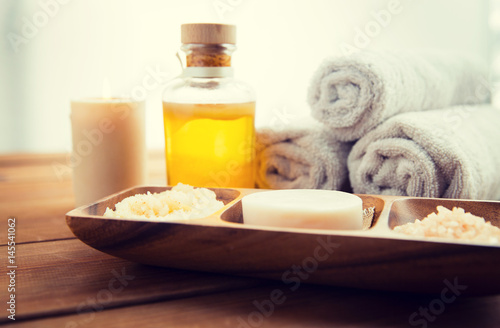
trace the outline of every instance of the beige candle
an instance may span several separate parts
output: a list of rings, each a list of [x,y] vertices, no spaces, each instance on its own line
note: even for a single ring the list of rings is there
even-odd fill
[[[133,186],[145,184],[146,178],[145,113],[144,102],[118,98],[105,99],[91,98],[91,99],[71,101],[71,114],[73,149],[72,159],[73,173],[73,183],[76,205],[79,206],[91,203],[103,197]]]

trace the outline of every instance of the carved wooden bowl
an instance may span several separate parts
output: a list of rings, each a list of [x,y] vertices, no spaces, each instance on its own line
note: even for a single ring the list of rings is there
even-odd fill
[[[66,214],[67,223],[77,238],[97,250],[128,260],[149,265],[266,278],[280,280],[290,288],[301,283],[309,283],[383,290],[425,293],[442,291],[448,283],[466,286],[466,295],[500,294],[500,245],[491,245],[471,242],[411,237],[393,231],[393,227],[423,218],[436,210],[436,206],[442,205],[450,209],[455,206],[464,208],[468,212],[483,217],[494,225],[500,228],[500,202],[418,198],[387,196],[361,195],[364,207],[375,207],[375,213],[370,228],[366,230],[326,230],[266,227],[242,224],[241,198],[247,194],[263,191],[255,189],[213,189],[225,207],[207,218],[170,222],[158,222],[108,218],[102,216],[107,207],[114,208],[115,204],[125,198],[139,193],[164,191],[171,187],[137,187],[112,195],[93,204],[75,209]]]

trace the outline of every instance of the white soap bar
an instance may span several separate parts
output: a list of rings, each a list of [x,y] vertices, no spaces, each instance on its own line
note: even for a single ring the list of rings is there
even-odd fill
[[[277,190],[253,193],[242,198],[243,222],[247,224],[280,227],[308,228],[319,229],[338,229],[345,230],[362,229],[362,201],[360,197],[352,194],[338,191],[324,190],[295,189],[293,190]]]

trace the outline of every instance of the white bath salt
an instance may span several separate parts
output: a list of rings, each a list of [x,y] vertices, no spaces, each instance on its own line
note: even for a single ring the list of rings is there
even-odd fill
[[[115,210],[107,208],[104,214],[105,217],[123,218],[132,219],[152,219],[159,221],[165,221],[202,218],[209,216],[220,209],[224,206],[223,202],[217,200],[214,192],[205,188],[195,188],[191,186],[180,183],[170,190],[158,193],[153,193],[139,194],[125,198],[120,202],[115,205]]]
[[[421,220],[417,220],[413,223],[408,223],[394,228],[394,231],[413,236],[426,237],[434,237],[473,241],[491,244],[500,244],[500,229],[489,222],[487,222],[481,217],[476,216],[470,213],[466,213],[464,209],[455,207],[451,211],[443,206],[437,206],[437,213],[432,213]]]

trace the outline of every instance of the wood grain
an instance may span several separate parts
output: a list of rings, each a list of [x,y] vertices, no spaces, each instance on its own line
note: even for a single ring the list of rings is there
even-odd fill
[[[435,242],[417,238],[409,239],[405,236],[391,231],[389,226],[391,205],[399,199],[395,197],[360,195],[365,204],[377,206],[374,227],[366,231],[346,231],[278,228],[249,226],[241,223],[241,209],[236,202],[247,193],[260,191],[246,189],[228,205],[230,209],[222,214],[222,221],[217,213],[205,219],[177,222],[158,222],[102,218],[104,210],[131,195],[144,192],[149,189],[155,193],[166,188],[142,187],[113,195],[95,204],[68,213],[67,223],[78,238],[90,246],[112,255],[140,263],[191,270],[226,273],[279,280],[295,266],[306,268],[311,267],[316,271],[308,280],[312,283],[383,290],[414,292],[438,292],[442,287],[443,280],[457,277],[468,286],[470,294],[483,294],[500,293],[500,267],[497,263],[500,253],[500,246],[493,246],[443,241]],[[416,199],[402,198],[400,208],[405,204],[424,202],[424,207],[414,206],[419,212],[412,212],[410,205],[392,215],[416,219],[427,211],[431,212],[439,204],[450,204],[454,201],[431,199]],[[496,213],[500,209],[500,202],[471,202],[461,201],[457,203],[469,210]],[[214,189],[220,198],[231,200],[224,193],[226,189]],[[291,273],[288,279],[295,279]]]
[[[138,304],[185,297],[240,288],[252,287],[268,283],[262,280],[175,270],[141,265],[112,257],[97,251],[74,239],[18,245],[16,255],[17,274],[16,285],[17,318],[22,319],[64,314],[73,314],[88,311],[94,308],[110,308],[133,304]],[[7,286],[7,277],[4,273],[0,278],[0,286]],[[0,250],[1,257],[8,253],[4,245]],[[7,321],[6,316],[0,316],[0,322]]]
[[[59,166],[66,163],[67,154],[15,154],[0,156],[0,216],[1,228],[6,227],[8,217],[17,217],[17,228],[16,242],[21,243],[60,239],[75,238],[65,223],[65,213],[74,208],[74,199],[71,178],[71,169],[67,167],[65,173],[60,176],[56,174]],[[156,184],[165,184],[165,161],[163,151],[150,151],[149,156],[149,181]],[[0,245],[5,245],[7,236],[0,233]]]
[[[145,328],[168,327],[211,327],[215,328],[282,327],[306,327],[310,328],[321,327],[391,327],[395,328],[408,327],[421,327],[421,324],[410,324],[410,316],[421,308],[429,308],[430,303],[440,299],[440,295],[422,296],[364,291],[329,287],[320,287],[303,284],[294,290],[283,284],[277,283],[269,286],[211,294],[172,301],[165,301],[113,309],[102,312],[96,312],[69,315],[33,321],[23,322],[23,327],[29,328],[78,327],[140,327]],[[446,304],[445,309],[438,315],[429,314],[433,322],[427,321],[429,327],[467,327],[496,328],[500,318],[500,297],[475,298],[459,297],[451,304]],[[270,303],[272,293],[284,293],[277,299],[279,304]]]
[[[6,228],[6,218],[11,217],[16,218],[16,242],[19,243],[31,242],[60,239],[74,238],[73,234],[66,224],[65,219],[65,214],[74,207],[74,198],[70,195],[65,197],[58,197],[39,200],[40,199],[27,199],[20,201],[14,201],[7,203],[0,203],[0,212],[2,216],[2,229]],[[0,234],[0,245],[5,245],[7,240],[6,234]]]
[[[51,163],[64,159],[65,154],[19,155],[0,156],[0,210],[2,225],[9,214],[19,217],[18,234],[16,285],[18,320],[12,325],[5,315],[0,318],[3,327],[150,327],[174,326],[179,327],[371,327],[377,326],[392,327],[418,326],[409,322],[410,315],[439,301],[446,286],[442,280],[434,286],[440,293],[431,295],[392,293],[309,285],[317,274],[313,272],[305,279],[274,282],[231,276],[140,265],[99,252],[70,237],[71,233],[63,221],[65,213],[73,202],[70,178],[59,179],[52,172]],[[472,285],[428,322],[429,326],[450,327],[497,327],[500,320],[500,296],[470,297]],[[214,248],[220,250],[219,257],[237,253],[243,249],[253,246],[263,254],[280,252],[267,247],[274,237],[278,242],[287,240],[269,230],[255,239],[240,232],[233,233],[235,243],[222,245],[215,239],[222,229],[217,229],[218,233],[205,235],[203,230],[195,231],[194,239],[199,239],[201,250],[191,246],[174,253],[172,259],[199,256],[202,265]],[[281,290],[286,299],[282,304],[274,306],[272,313],[259,321],[259,313],[255,303],[264,304],[274,290]],[[150,178],[161,183],[165,177],[163,151],[152,154]],[[420,257],[408,260],[417,272],[436,262],[429,263],[427,259],[450,256],[444,249],[437,255],[430,249]],[[162,233],[173,237],[172,243],[177,243],[185,231],[174,227],[160,233],[158,242],[162,242]],[[372,272],[352,265],[352,279],[365,280]],[[403,246],[392,258],[378,264],[382,266],[411,256]],[[306,243],[303,247],[300,238],[292,240],[299,254],[306,254],[312,247]],[[116,284],[114,273],[133,276],[125,287]],[[227,228],[239,220],[236,212],[220,223]],[[373,248],[368,244],[354,257],[344,258],[354,263],[363,258],[363,251]],[[0,276],[1,300],[5,296],[6,274]],[[414,206],[409,202],[394,209],[404,214]],[[453,257],[458,261],[475,254],[459,253],[452,249]],[[388,266],[386,270],[391,277],[403,274],[399,269]],[[383,222],[388,229],[389,223],[379,219],[369,233],[378,231]],[[235,258],[236,264],[244,263],[252,255],[250,249],[241,259]],[[391,222],[403,223],[413,218],[394,216]],[[6,247],[0,245],[0,262],[5,263]],[[327,267],[331,276],[346,268]],[[387,255],[387,250],[374,245],[373,250]],[[479,257],[470,270],[484,265]],[[263,263],[261,269],[272,267],[272,263]],[[377,265],[373,259],[367,265]],[[131,242],[124,236],[123,243]],[[140,238],[130,243],[140,243]],[[345,256],[336,251],[335,256]],[[389,215],[380,211],[378,215]],[[143,233],[150,234],[147,228]],[[458,282],[463,283],[459,275]]]
[[[0,183],[30,182],[34,183],[44,181],[60,181],[71,180],[71,164],[69,160],[69,154],[60,153],[62,154],[22,154],[0,155]],[[165,178],[165,164],[164,151],[157,150],[153,150],[148,153],[148,173],[150,180]]]

